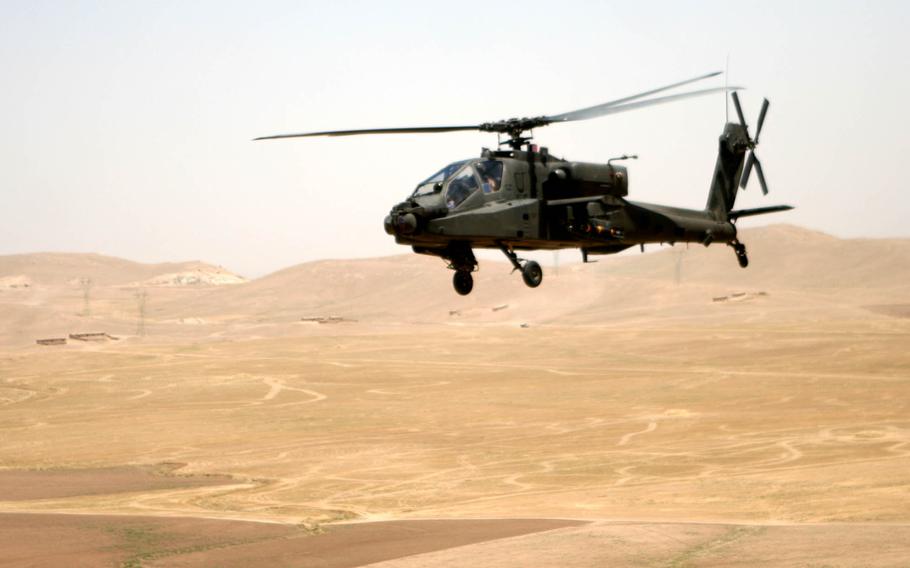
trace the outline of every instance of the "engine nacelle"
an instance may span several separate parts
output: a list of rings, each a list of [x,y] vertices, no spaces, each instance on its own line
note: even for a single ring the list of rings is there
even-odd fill
[[[628,175],[626,167],[609,164],[602,164],[579,162],[561,163],[551,171],[548,182],[552,186],[548,192],[548,198],[555,199],[573,197],[601,195],[608,195],[616,197],[624,197],[628,195]]]

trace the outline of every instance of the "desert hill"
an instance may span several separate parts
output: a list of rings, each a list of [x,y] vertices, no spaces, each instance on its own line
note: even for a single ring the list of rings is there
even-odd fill
[[[654,314],[655,308],[668,315],[702,309],[719,297],[747,292],[748,300],[763,292],[768,302],[776,302],[775,296],[786,297],[803,307],[806,302],[825,302],[851,306],[906,301],[910,271],[910,239],[841,239],[788,224],[743,230],[741,238],[748,245],[752,264],[745,271],[739,268],[728,246],[668,246],[655,253],[600,257],[595,264],[567,263],[557,269],[546,267],[544,282],[537,290],[528,290],[506,262],[482,261],[471,296],[459,297],[451,289],[451,273],[438,258],[413,255],[371,259],[317,261],[290,267],[241,286],[215,290],[198,299],[193,309],[202,317],[231,312],[289,321],[307,315],[334,314],[355,319],[422,322],[433,321],[520,321],[582,323],[605,323],[630,316]],[[562,257],[574,256],[567,250]]]
[[[754,285],[781,287],[794,290],[893,289],[905,288],[910,276],[910,239],[843,239],[792,225],[781,224],[741,230],[740,237],[747,246],[751,263],[747,270],[741,271],[730,270],[730,250],[722,246],[703,247],[695,245],[677,245],[676,249],[684,254],[684,279],[689,282],[716,282],[735,284],[750,282]],[[626,256],[611,269],[612,273],[659,277],[666,274],[668,263],[664,252],[634,260]]]
[[[144,289],[146,327],[151,335],[281,334],[305,317],[338,316],[364,323],[553,324],[624,326],[646,322],[665,324],[715,320],[718,325],[768,318],[785,321],[903,316],[910,301],[910,239],[843,239],[786,224],[741,230],[741,240],[748,246],[751,263],[746,270],[739,268],[728,246],[677,245],[641,255],[634,251],[618,256],[598,257],[596,264],[567,261],[577,255],[565,250],[560,268],[545,267],[544,283],[537,289],[528,289],[506,262],[482,260],[471,296],[459,297],[451,288],[452,273],[439,258],[409,254],[369,259],[316,261],[293,266],[248,282],[221,268],[199,262],[144,264],[97,255],[46,253],[0,257],[0,310],[5,325],[0,326],[0,342],[31,343],[36,335],[74,330],[93,331],[99,328],[126,335],[136,333],[139,310],[138,291]],[[93,280],[88,311],[79,279],[87,277]]]
[[[220,283],[219,278],[228,283],[243,282],[242,278],[220,267],[197,261],[149,264],[96,254],[72,253],[36,253],[0,256],[0,282],[14,282],[53,286],[78,284],[80,279],[90,279],[93,285],[106,286],[134,284],[159,285],[177,285],[183,275],[187,284]],[[190,275],[198,275],[194,282]]]
[[[200,289],[226,284],[243,283],[245,279],[217,266],[197,261],[170,263],[147,264],[95,254],[65,253],[36,253],[0,256],[0,345],[32,343],[39,337],[64,336],[69,333],[102,331],[119,334],[135,333],[138,308],[137,292],[141,290],[160,299],[180,298],[184,302]]]

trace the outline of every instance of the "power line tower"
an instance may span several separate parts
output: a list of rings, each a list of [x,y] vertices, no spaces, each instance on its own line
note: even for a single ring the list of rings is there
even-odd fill
[[[79,284],[82,290],[84,303],[82,315],[86,317],[91,317],[90,297],[90,293],[93,286],[93,281],[89,278],[83,277],[79,279]]]
[[[135,298],[137,305],[137,324],[136,335],[143,338],[145,334],[145,321],[146,309],[147,293],[145,289],[141,289],[135,293]]]
[[[674,271],[674,279],[676,286],[680,285],[682,278],[682,268],[683,260],[686,250],[685,248],[680,248],[676,255],[676,259]]]

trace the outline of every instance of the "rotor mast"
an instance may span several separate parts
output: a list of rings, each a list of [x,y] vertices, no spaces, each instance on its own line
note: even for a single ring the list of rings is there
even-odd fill
[[[543,116],[528,118],[529,117],[520,118],[516,118],[481,124],[478,129],[484,132],[494,132],[509,135],[508,139],[499,143],[501,145],[508,145],[514,150],[520,150],[522,145],[531,141],[533,136],[521,136],[526,132],[532,131],[535,127],[546,126],[552,122],[549,117]]]

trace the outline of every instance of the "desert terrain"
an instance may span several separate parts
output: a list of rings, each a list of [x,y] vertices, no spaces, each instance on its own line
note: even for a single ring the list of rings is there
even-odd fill
[[[483,261],[470,297],[456,296],[442,261],[416,255],[307,263],[251,280],[201,261],[152,265],[95,255],[47,253],[0,257],[0,565],[42,566],[429,566],[909,566],[910,551],[910,239],[842,239],[786,224],[742,230],[752,265],[742,271],[728,247],[677,246],[585,264],[564,260],[558,269],[546,267],[542,287],[528,290],[505,262]],[[64,345],[37,345],[36,339],[67,339]]]

